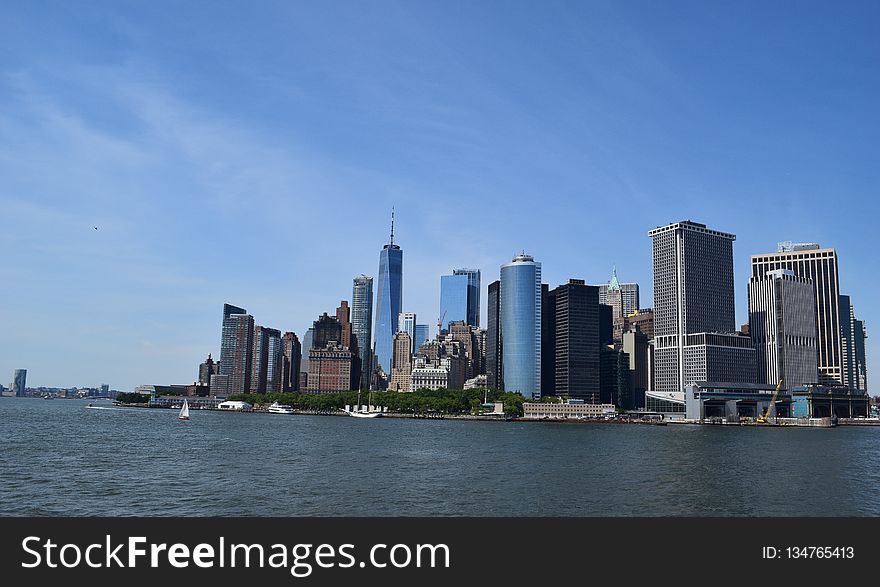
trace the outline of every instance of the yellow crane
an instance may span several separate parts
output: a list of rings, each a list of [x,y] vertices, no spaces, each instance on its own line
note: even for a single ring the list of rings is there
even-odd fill
[[[757,416],[756,421],[760,423],[766,423],[769,421],[770,413],[774,405],[779,392],[781,390],[783,383],[783,379],[780,379],[777,385],[773,395],[769,404],[765,412]]]

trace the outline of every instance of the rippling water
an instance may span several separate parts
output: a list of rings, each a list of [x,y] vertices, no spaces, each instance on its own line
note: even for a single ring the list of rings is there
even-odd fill
[[[192,410],[192,421],[179,423],[173,410],[139,409],[85,409],[89,401],[1,398],[0,403],[0,515],[147,516],[196,515],[304,516],[308,515],[443,516],[630,516],[718,515],[723,516],[880,516],[880,427],[841,427],[834,429],[768,429],[731,427],[657,426],[354,418],[228,413]]]

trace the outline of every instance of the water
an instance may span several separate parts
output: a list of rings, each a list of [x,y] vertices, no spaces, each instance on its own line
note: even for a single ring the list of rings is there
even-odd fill
[[[880,516],[880,427],[840,427],[833,429],[765,429],[749,427],[570,424],[302,416],[191,411],[191,422],[178,422],[176,410],[136,409],[86,410],[87,401],[1,398],[0,407],[0,515],[10,516],[233,516],[389,516]],[[108,408],[111,402],[91,402]]]

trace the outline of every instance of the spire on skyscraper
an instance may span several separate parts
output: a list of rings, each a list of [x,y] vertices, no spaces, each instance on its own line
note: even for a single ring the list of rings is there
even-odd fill
[[[612,277],[609,283],[609,290],[620,290],[620,285],[617,277],[616,268],[616,264],[613,267]]]

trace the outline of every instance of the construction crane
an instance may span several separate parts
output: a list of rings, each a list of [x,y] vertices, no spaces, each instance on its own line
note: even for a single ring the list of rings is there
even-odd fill
[[[769,404],[765,412],[757,416],[756,421],[760,423],[766,423],[769,421],[770,413],[774,405],[777,398],[779,392],[783,384],[783,379],[780,379],[777,385],[773,395]]]
[[[445,310],[442,315],[438,318],[438,336],[441,334],[444,329],[443,326],[443,322],[445,318],[445,316],[447,312]]]

